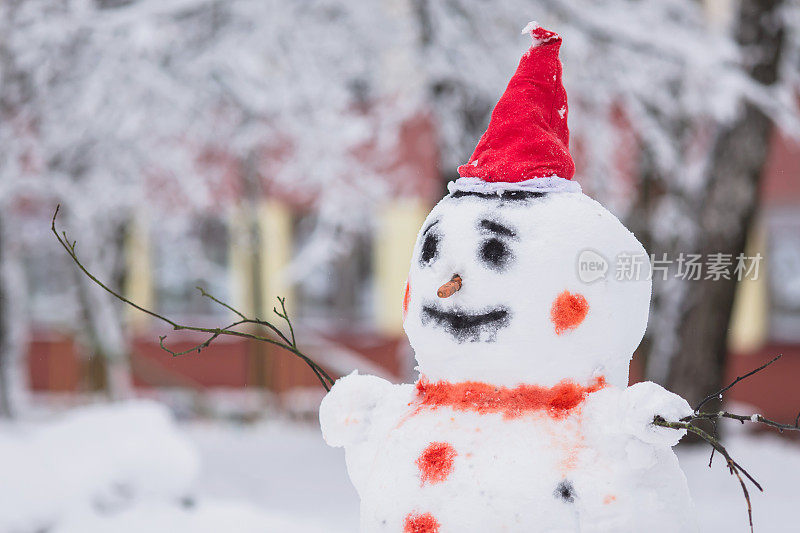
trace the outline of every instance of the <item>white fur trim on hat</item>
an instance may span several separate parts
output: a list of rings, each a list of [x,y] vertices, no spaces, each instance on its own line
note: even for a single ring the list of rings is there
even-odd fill
[[[495,193],[499,194],[506,191],[551,192],[581,193],[581,187],[577,182],[555,176],[536,178],[518,182],[488,182],[476,177],[462,177],[448,183],[448,191],[451,193],[458,191],[484,193]]]

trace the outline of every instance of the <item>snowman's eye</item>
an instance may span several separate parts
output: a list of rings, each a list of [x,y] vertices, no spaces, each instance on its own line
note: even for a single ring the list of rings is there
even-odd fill
[[[436,234],[430,233],[425,237],[422,247],[420,259],[422,264],[425,265],[429,264],[435,259],[438,254],[439,238]]]
[[[480,258],[486,263],[495,268],[501,268],[505,266],[511,257],[511,253],[506,244],[498,238],[492,238],[482,243],[480,250]]]

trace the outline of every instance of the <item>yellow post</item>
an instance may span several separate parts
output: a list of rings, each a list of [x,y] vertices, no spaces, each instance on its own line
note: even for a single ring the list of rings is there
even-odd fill
[[[254,311],[254,300],[252,296],[251,281],[251,274],[252,253],[250,240],[251,236],[249,228],[247,211],[241,207],[232,211],[229,223],[229,265],[231,292],[231,303],[233,307],[240,310],[248,316],[252,315]]]
[[[127,298],[143,308],[150,309],[155,308],[155,296],[153,276],[152,252],[148,225],[142,217],[136,216],[129,225],[124,244],[125,248],[126,273],[123,291]],[[149,320],[147,315],[129,306],[125,306],[125,320],[133,332],[140,332],[147,327]]]
[[[278,304],[277,297],[286,297],[287,305],[292,310],[291,286],[288,282],[285,270],[291,260],[292,248],[292,222],[290,209],[285,203],[272,199],[268,199],[259,208],[259,224],[261,236],[262,256],[261,276],[262,298],[266,312],[269,313]]]
[[[376,324],[380,332],[387,335],[396,336],[402,334],[402,316],[401,307],[411,256],[418,231],[430,208],[418,199],[402,199],[385,206],[379,210],[373,249],[374,259],[374,277],[376,301]]]
[[[744,279],[737,284],[729,331],[728,343],[731,353],[747,353],[755,351],[765,343],[768,334],[769,308],[768,284],[766,266],[763,259],[759,265],[757,279]],[[763,224],[759,222],[754,227],[750,234],[744,256],[753,257],[760,253],[762,258],[765,257],[766,241],[766,234]]]
[[[278,305],[277,296],[287,297],[287,307],[291,313],[291,295],[284,271],[291,258],[291,212],[288,206],[274,199],[265,199],[255,206],[244,205],[234,213],[231,223],[231,268],[234,306],[247,315],[283,325],[280,320],[271,310]],[[275,365],[268,358],[268,349],[266,345],[256,342],[249,345],[249,372],[248,382],[254,387],[275,389]]]

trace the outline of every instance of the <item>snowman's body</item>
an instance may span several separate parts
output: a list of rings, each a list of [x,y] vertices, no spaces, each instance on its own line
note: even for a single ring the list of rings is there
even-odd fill
[[[545,411],[528,412],[512,418],[503,413],[481,413],[444,407],[422,407],[417,390],[408,385],[394,386],[367,376],[351,375],[339,382],[340,393],[380,394],[372,415],[377,417],[361,440],[346,446],[348,469],[361,498],[361,532],[475,532],[681,532],[692,531],[691,505],[685,479],[668,444],[643,441],[624,431],[612,415],[626,409],[623,390],[610,387],[588,394],[578,407],[556,416]],[[450,453],[425,457],[432,444]],[[424,529],[426,519],[435,521],[436,529]],[[366,419],[352,419],[350,424],[361,425]],[[415,529],[407,527],[416,520],[421,524]]]
[[[361,531],[398,533],[551,532],[681,533],[694,530],[687,484],[671,448],[682,435],[674,430],[651,426],[655,414],[674,421],[692,411],[684,400],[649,382],[628,387],[628,363],[646,328],[651,286],[649,262],[641,244],[615,217],[566,178],[549,177],[497,183],[470,177],[455,181],[450,192],[429,214],[416,241],[404,302],[404,326],[415,352],[421,378],[416,385],[393,385],[377,377],[352,374],[339,380],[322,403],[319,416],[327,443],[345,448],[349,474],[361,498]],[[536,45],[525,55],[503,98],[528,98],[527,87],[537,77],[546,81],[533,90],[561,83],[555,34],[533,27]],[[570,156],[557,138],[566,136],[566,95],[543,98],[557,106],[558,112],[511,113],[502,99],[491,119],[506,112],[502,125],[546,115],[545,134],[534,148],[552,158]],[[465,172],[481,173],[484,154],[516,141],[493,134],[491,125]],[[603,275],[589,279],[581,276],[580,262],[587,252],[594,263],[606,263]],[[617,276],[612,265],[618,257],[635,257],[639,264],[632,276]],[[436,291],[456,274],[461,281],[458,291]],[[529,172],[501,160],[493,172]],[[560,172],[569,172],[571,160],[552,166]]]

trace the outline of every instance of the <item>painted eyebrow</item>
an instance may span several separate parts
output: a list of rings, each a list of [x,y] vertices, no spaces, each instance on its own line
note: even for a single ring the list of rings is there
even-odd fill
[[[437,219],[437,220],[431,223],[423,230],[422,235],[423,236],[434,226],[439,223],[440,220]]]
[[[480,226],[485,229],[493,233],[504,236],[511,237],[517,236],[516,235],[515,231],[499,223],[489,220],[485,219],[480,221]]]

